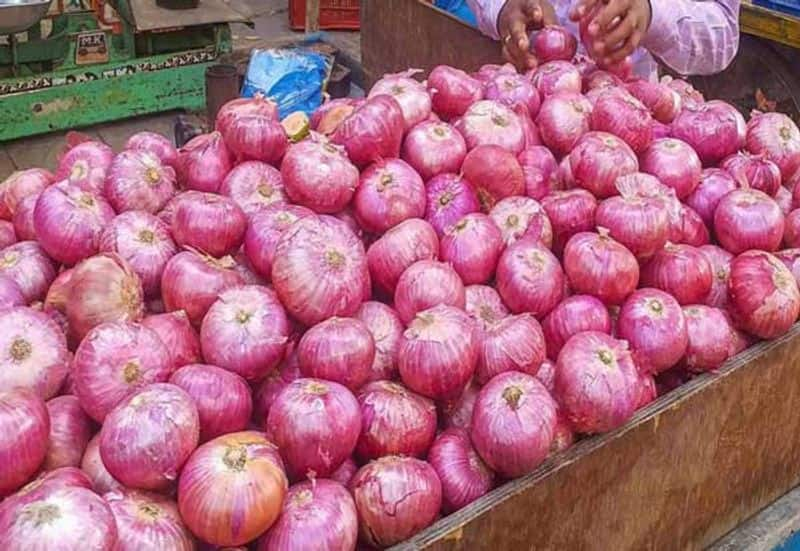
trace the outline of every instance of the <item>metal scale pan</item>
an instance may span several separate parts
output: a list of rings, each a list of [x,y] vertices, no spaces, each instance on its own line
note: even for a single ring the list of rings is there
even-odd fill
[[[22,32],[28,29],[42,19],[47,12],[52,0],[0,0],[0,36]]]

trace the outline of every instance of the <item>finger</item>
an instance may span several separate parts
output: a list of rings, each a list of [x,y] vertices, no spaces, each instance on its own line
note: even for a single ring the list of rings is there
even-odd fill
[[[536,58],[529,54],[522,56],[516,53],[512,53],[505,44],[502,49],[502,55],[503,59],[512,64],[520,71],[524,71],[531,68],[534,68],[537,64]]]
[[[510,39],[506,42],[506,46],[513,57],[523,59],[528,52],[529,48],[529,42],[526,21],[520,18],[513,21],[510,26]]]
[[[529,25],[540,25],[542,18],[542,9],[538,1],[532,0],[527,0],[521,7],[521,11],[525,16]]]
[[[590,24],[588,29],[590,36],[598,36],[603,31],[612,28],[615,19],[624,17],[631,7],[631,0],[610,0],[608,4],[600,10],[595,18]]]
[[[626,41],[635,30],[635,17],[629,14],[614,28],[600,39],[594,46],[598,54],[609,54],[615,51],[620,47],[622,43]]]
[[[600,0],[582,0],[570,10],[569,17],[574,21],[578,21],[584,17],[591,13],[595,6],[600,3]]]
[[[621,47],[611,53],[603,60],[606,65],[611,65],[620,62],[635,51],[638,47],[643,37],[643,33],[639,30],[635,30],[633,34],[621,45]]]
[[[543,15],[541,24],[542,26],[553,25],[558,25],[559,23],[558,18],[552,6],[547,6],[543,11]]]

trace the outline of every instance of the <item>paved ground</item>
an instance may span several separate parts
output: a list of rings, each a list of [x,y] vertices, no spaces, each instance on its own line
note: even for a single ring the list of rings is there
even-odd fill
[[[288,0],[228,0],[233,8],[249,16],[256,27],[252,29],[242,24],[233,24],[232,29],[236,51],[248,51],[253,47],[277,46],[301,40],[304,34],[290,31],[288,17]],[[57,155],[63,146],[65,131],[40,136],[0,143],[0,182],[14,170],[34,167],[55,168]],[[130,135],[141,130],[155,131],[171,137],[176,112],[168,112],[156,115],[140,117],[88,127],[80,130],[101,139],[116,149],[120,149]],[[358,32],[327,32],[325,38],[353,59],[360,60],[360,38]]]

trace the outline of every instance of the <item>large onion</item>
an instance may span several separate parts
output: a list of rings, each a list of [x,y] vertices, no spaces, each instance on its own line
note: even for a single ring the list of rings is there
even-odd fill
[[[746,148],[753,153],[764,155],[779,167],[783,180],[789,180],[800,168],[800,131],[794,121],[785,114],[775,112],[767,113],[760,113],[754,112],[747,126],[746,137]]]
[[[274,164],[280,161],[289,145],[289,140],[283,127],[273,114],[257,113],[250,113],[237,116],[228,122],[222,132],[225,142],[232,155],[236,157],[238,161],[255,160]]]
[[[567,298],[555,307],[542,323],[542,328],[547,348],[547,354],[549,358],[555,361],[564,345],[572,336],[585,331],[592,331],[611,334],[611,321],[608,309],[600,300],[590,295],[574,295]]]
[[[390,380],[396,378],[397,372],[397,356],[404,327],[396,311],[382,303],[374,301],[369,301],[362,304],[355,316],[359,320],[364,323],[371,334],[375,345],[375,354],[367,381]]]
[[[200,341],[197,333],[192,326],[186,314],[182,309],[174,312],[148,316],[141,321],[142,325],[154,331],[165,345],[171,357],[173,368],[178,368],[188,364],[197,363],[201,361]]]
[[[505,198],[497,203],[491,210],[489,215],[501,232],[504,244],[510,245],[525,236],[534,237],[547,247],[551,247],[553,237],[551,224],[541,205],[536,201],[527,197],[514,196]]]
[[[535,34],[532,43],[532,48],[539,62],[544,63],[556,60],[571,61],[576,53],[577,47],[577,41],[574,35],[563,27],[556,25],[547,25]]]
[[[714,168],[702,170],[700,181],[692,194],[685,198],[686,204],[698,213],[705,225],[709,227],[713,226],[714,217],[714,213],[719,202],[725,195],[737,188],[736,182],[725,170]]]
[[[784,217],[778,205],[771,197],[760,191],[752,189],[738,189],[727,194],[719,202],[714,214],[714,230],[720,244],[727,250],[735,254],[751,249],[761,249],[773,252],[779,248],[784,232]]]
[[[141,210],[151,213],[157,213],[175,193],[176,176],[173,168],[162,164],[160,159],[156,155],[143,151],[132,150],[122,152],[115,157],[109,168],[104,190],[104,195],[114,209],[118,212],[133,210]]]
[[[699,372],[715,370],[723,364],[730,354],[731,327],[725,314],[722,310],[704,305],[693,305],[682,308],[687,327],[688,345],[686,352],[686,366],[690,371]]]
[[[42,467],[47,471],[63,467],[79,467],[86,448],[93,431],[91,421],[81,408],[77,397],[69,395],[55,397],[46,403],[50,420],[49,447]]]
[[[450,120],[463,115],[471,105],[483,98],[483,86],[481,82],[459,69],[443,65],[434,68],[430,73],[427,80],[427,87],[431,93],[433,110],[445,120]]]
[[[212,364],[229,370],[249,380],[258,380],[267,375],[282,360],[290,330],[286,314],[274,292],[267,288],[255,285],[246,285],[231,288],[220,293],[219,297],[209,309],[202,322],[200,340],[204,358]]]
[[[607,93],[601,95],[594,104],[591,117],[591,129],[608,132],[621,138],[638,154],[644,153],[652,141],[652,118],[647,108],[640,102],[632,96],[625,94],[611,94]]]
[[[277,119],[279,115],[279,107],[274,101],[257,92],[254,96],[237,98],[227,102],[221,107],[217,113],[214,126],[216,130],[223,132],[230,126],[231,122],[243,116],[254,115],[261,115],[273,119]]]
[[[536,239],[531,237],[525,237],[506,248],[498,261],[496,279],[496,287],[505,304],[515,313],[530,313],[540,319],[547,315],[563,298],[565,286],[565,275],[556,257]]]
[[[401,109],[404,121],[404,128],[407,132],[416,125],[426,120],[430,116],[432,107],[431,97],[424,84],[412,78],[419,70],[410,70],[397,74],[387,74],[381,79],[374,83],[368,94],[368,99],[383,94],[390,95],[396,100]]]
[[[172,500],[153,493],[129,490],[125,491],[116,491],[103,496],[113,514],[117,529],[117,539],[114,549],[118,551],[134,551],[138,549],[168,549],[172,551],[193,551],[195,547],[194,539],[185,526],[178,511],[177,504]]]
[[[394,296],[396,309],[401,320],[406,324],[410,323],[417,313],[434,306],[442,304],[461,308],[465,307],[465,294],[464,285],[458,274],[450,264],[431,260],[422,260],[413,264],[405,270],[398,280]]]
[[[460,170],[466,151],[466,143],[460,133],[446,123],[434,121],[426,121],[417,125],[408,132],[403,143],[402,158],[415,169],[424,182],[437,175],[444,173],[456,173]]]
[[[375,343],[367,325],[358,319],[332,317],[312,327],[304,334],[297,347],[297,356],[301,373],[306,377],[323,379],[341,384],[355,392],[368,381],[375,354]]]
[[[682,200],[692,194],[700,182],[702,168],[700,160],[695,151],[687,143],[677,139],[669,138],[656,140],[642,153],[641,162],[641,171],[657,177],[661,183],[675,190],[677,198]]]
[[[5,220],[11,220],[17,210],[18,204],[24,199],[29,196],[35,196],[39,194],[48,186],[54,182],[54,175],[45,169],[34,168],[14,172],[0,183],[0,219]]]
[[[474,449],[467,431],[459,428],[451,428],[439,434],[433,444],[428,457],[429,462],[436,472],[442,484],[443,501],[442,505],[444,513],[451,513],[464,507],[487,493],[492,489],[494,481],[494,474],[488,468]]]
[[[465,216],[447,230],[441,241],[441,257],[443,261],[450,263],[461,278],[464,284],[486,283],[492,276],[503,247],[503,240],[501,232],[491,217],[480,213],[473,213]]]
[[[522,169],[515,155],[498,145],[481,145],[476,147],[466,155],[461,169],[463,176],[473,187],[484,210],[488,212],[496,202],[507,197],[525,194],[525,184]]]
[[[681,305],[696,304],[703,304],[711,289],[713,274],[711,265],[704,254],[696,247],[681,244],[677,245],[669,243],[662,250],[655,254],[648,264],[642,269],[641,280],[644,285],[662,290],[672,295]]]
[[[141,131],[130,136],[125,145],[125,150],[133,150],[149,152],[159,158],[162,164],[173,167],[177,164],[178,153],[171,140],[160,134],[147,131]]]
[[[577,233],[591,231],[595,226],[595,219],[597,204],[595,197],[587,191],[582,189],[574,189],[566,191],[557,191],[543,198],[542,205],[552,225],[553,231],[553,250],[556,254],[560,254],[567,242]]]
[[[112,162],[114,155],[113,150],[107,144],[93,140],[89,140],[72,147],[59,159],[59,164],[55,176],[55,181],[61,181],[66,180],[71,184],[86,192],[98,195],[102,194],[108,169]]]
[[[521,152],[525,145],[525,136],[522,123],[518,115],[511,109],[500,103],[490,100],[482,100],[471,105],[464,114],[455,124],[455,128],[463,135],[468,149],[472,149],[480,145],[494,145],[502,147],[515,155]]]
[[[410,218],[420,218],[425,214],[426,196],[424,184],[421,178],[409,164],[399,159],[389,159],[373,163],[361,173],[360,182],[353,198],[353,207],[356,218],[361,228],[368,232],[381,233]]]
[[[441,237],[446,229],[466,215],[480,210],[480,203],[471,183],[460,176],[455,174],[444,173],[434,177],[426,184],[427,204],[425,218]]]
[[[49,414],[43,400],[32,392],[21,388],[0,391],[0,429],[4,434],[12,437],[4,438],[0,446],[0,458],[4,467],[0,472],[0,496],[4,497],[16,490],[28,481],[44,461],[48,448],[50,424]],[[1,541],[5,532],[0,534]]]
[[[714,100],[705,103],[693,105],[685,105],[681,112],[672,123],[672,136],[689,144],[697,153],[704,166],[713,166],[726,157],[736,152],[744,146],[746,128],[744,118],[733,106],[721,101]]]
[[[226,176],[219,189],[220,194],[228,196],[235,201],[245,214],[249,216],[257,212],[261,212],[274,203],[280,203],[286,200],[281,172],[267,163],[259,161],[247,161],[236,166]]]
[[[620,196],[608,198],[600,204],[596,212],[595,220],[597,225],[605,228],[609,231],[609,235],[627,248],[640,260],[649,258],[664,246],[667,241],[669,228],[669,217],[661,202],[655,199],[641,196],[626,192]]]
[[[193,138],[178,151],[178,157],[176,169],[179,183],[186,188],[199,191],[216,193],[233,165],[233,159],[219,131],[206,134],[202,134]]]
[[[730,174],[740,187],[746,188],[748,187],[762,191],[773,198],[781,185],[781,173],[779,167],[774,163],[760,155],[754,155],[743,152],[739,152],[724,159],[719,166],[724,169]]]
[[[621,244],[610,237],[604,230],[598,234],[587,232],[579,233],[572,237],[564,249],[564,269],[569,281],[570,287],[577,293],[591,294],[608,304],[621,304],[629,294],[635,290],[639,280],[639,267],[633,254]]]
[[[417,219],[411,219],[397,225],[372,244],[367,252],[367,260],[371,278],[380,289],[393,294],[399,278],[408,267],[420,260],[432,260],[437,258],[439,253],[439,241],[433,227],[425,221]]]
[[[391,96],[383,94],[368,99],[365,103],[361,105],[347,118],[338,126],[332,137],[332,142],[344,146],[348,156],[353,163],[360,167],[382,159],[395,158],[399,156],[405,124],[402,110],[398,102]]]
[[[580,93],[582,89],[582,78],[576,67],[567,61],[561,60],[555,60],[543,64],[534,71],[531,77],[531,81],[542,97],[546,99],[549,97],[559,93]]]
[[[604,132],[589,132],[581,137],[569,154],[569,168],[575,185],[586,189],[599,198],[609,197],[618,193],[615,183],[618,177],[638,172],[639,166],[636,156],[629,146],[621,139],[614,135]]]
[[[588,99],[578,93],[565,93],[556,94],[545,99],[540,108],[536,121],[542,142],[546,145],[558,156],[564,155],[570,152],[582,135],[589,131],[592,106]]]
[[[335,213],[341,211],[349,202],[359,184],[358,170],[348,159],[341,148],[329,143],[305,140],[296,144],[291,145],[281,165],[281,171],[287,196],[294,202],[320,213]]]
[[[180,246],[196,249],[215,257],[221,257],[235,252],[243,242],[247,219],[243,211],[232,199],[210,193],[188,192],[178,204],[172,218],[171,231],[176,243]]]
[[[503,318],[487,328],[481,338],[479,357],[476,372],[476,379],[479,384],[484,384],[498,374],[510,371],[517,371],[535,375],[546,356],[545,339],[541,327],[534,317],[529,314],[521,314]]]

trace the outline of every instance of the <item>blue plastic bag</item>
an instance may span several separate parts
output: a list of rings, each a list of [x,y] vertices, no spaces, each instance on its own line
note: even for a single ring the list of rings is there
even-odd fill
[[[251,97],[258,92],[278,103],[279,117],[283,118],[295,111],[302,111],[309,115],[322,104],[324,86],[332,65],[330,57],[320,53],[301,48],[255,50],[251,54],[241,93],[242,97]]]
[[[435,0],[434,5],[439,8],[450,13],[471,26],[477,27],[477,19],[465,0]]]

